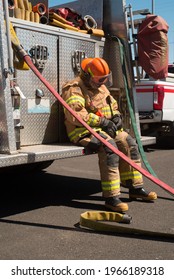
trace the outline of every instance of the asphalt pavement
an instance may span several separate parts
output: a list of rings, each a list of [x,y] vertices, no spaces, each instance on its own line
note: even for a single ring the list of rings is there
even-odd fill
[[[174,260],[174,239],[166,237],[159,237],[154,234],[150,236],[145,234],[143,235],[127,233],[113,233],[99,232],[84,228],[79,227],[80,215],[86,211],[97,210],[105,211],[104,202],[101,196],[100,180],[97,155],[93,155],[58,160],[44,170],[39,172],[30,171],[26,172],[23,168],[15,172],[1,174],[0,217],[0,259],[3,260]],[[130,201],[128,197],[128,189],[122,187],[121,199],[129,204],[129,209],[128,213],[132,218],[132,223],[123,225],[130,229],[135,228],[155,232],[170,233],[174,234],[174,197],[144,176],[144,184],[146,189],[156,191],[158,195],[158,199],[154,202]],[[159,179],[174,188],[174,174],[173,169],[174,153],[174,149],[159,149],[151,146],[145,152],[149,162]]]

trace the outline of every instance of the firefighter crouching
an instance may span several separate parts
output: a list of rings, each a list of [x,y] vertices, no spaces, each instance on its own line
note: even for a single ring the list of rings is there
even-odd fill
[[[100,58],[85,58],[81,64],[81,70],[79,76],[62,86],[62,97],[71,108],[90,126],[103,138],[123,153],[138,165],[141,166],[140,156],[136,142],[122,127],[122,119],[119,111],[117,102],[111,95],[107,88],[111,83],[112,74],[106,61]],[[120,212],[124,212],[128,210],[128,206],[127,203],[123,203],[120,198],[120,183],[129,188],[129,199],[141,199],[147,201],[152,201],[158,198],[155,192],[144,190],[142,174],[135,169],[98,140],[66,109],[64,109],[65,117],[65,123],[68,136],[71,142],[84,147],[89,150],[98,154],[100,175],[101,179],[102,194],[105,199],[105,207],[113,211]]]

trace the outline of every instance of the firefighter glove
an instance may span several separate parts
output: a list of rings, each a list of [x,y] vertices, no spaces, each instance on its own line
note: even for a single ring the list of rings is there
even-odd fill
[[[112,117],[111,121],[112,119],[112,121],[116,126],[116,130],[120,130],[122,127],[122,119],[121,115],[117,114],[116,114]]]
[[[115,138],[116,134],[116,132],[117,128],[113,121],[109,120],[104,117],[101,117],[100,121],[100,125],[104,132],[105,131],[110,137]]]

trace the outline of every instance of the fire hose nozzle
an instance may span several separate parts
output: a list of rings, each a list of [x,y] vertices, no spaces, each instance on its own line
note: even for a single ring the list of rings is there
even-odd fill
[[[48,24],[48,17],[44,15],[45,16],[41,16],[39,20],[40,23],[44,24]]]
[[[35,12],[36,12],[41,16],[45,14],[46,14],[47,9],[45,5],[42,3],[38,3],[37,5],[33,6],[32,11]]]
[[[127,214],[123,214],[122,220],[118,223],[122,223],[129,224],[132,222],[132,217],[131,216]]]

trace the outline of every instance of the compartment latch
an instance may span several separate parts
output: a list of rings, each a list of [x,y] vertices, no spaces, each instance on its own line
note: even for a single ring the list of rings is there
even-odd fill
[[[84,58],[86,57],[85,52],[80,50],[76,50],[72,55],[72,66],[74,71],[78,73],[80,72],[81,63]]]
[[[46,61],[47,63],[48,57],[48,50],[47,46],[37,45],[36,45],[32,47],[29,52],[31,56],[31,58],[34,64],[37,68],[41,70],[42,69],[44,69],[45,65]]]

